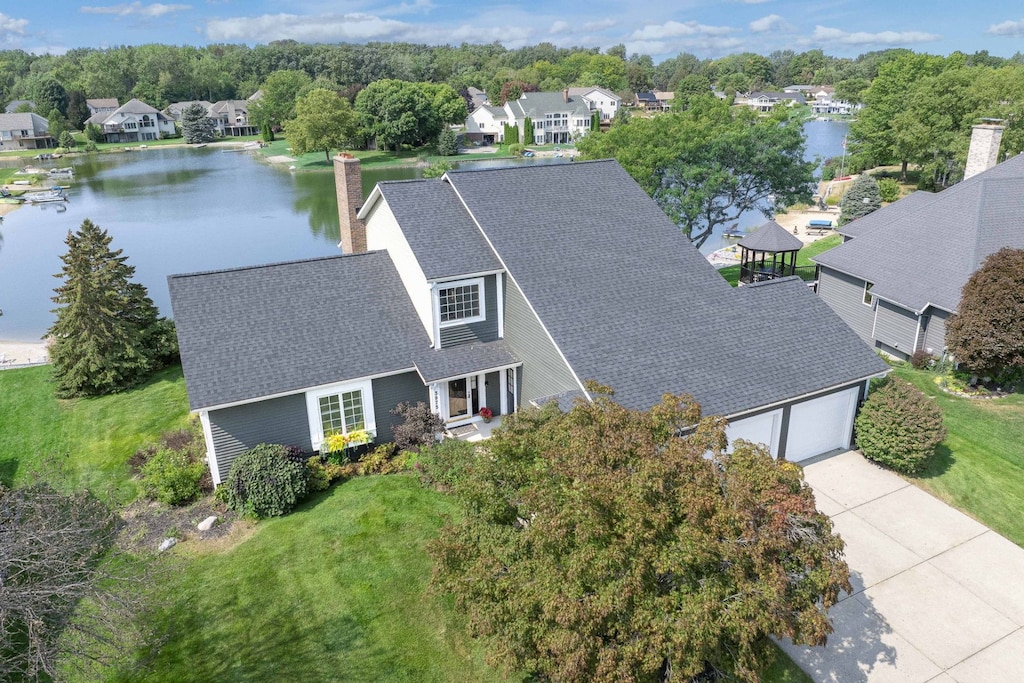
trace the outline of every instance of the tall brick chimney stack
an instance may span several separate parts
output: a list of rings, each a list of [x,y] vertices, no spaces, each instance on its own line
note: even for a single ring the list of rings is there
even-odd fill
[[[360,160],[348,154],[339,154],[333,158],[339,217],[341,241],[339,245],[345,254],[363,253],[367,250],[366,230],[365,223],[356,216],[363,203]]]
[[[569,89],[567,88],[563,90],[563,99],[565,103],[569,103]]]
[[[973,126],[972,133],[964,175],[965,180],[994,166],[998,163],[998,154],[1002,136],[1006,127],[993,121]]]

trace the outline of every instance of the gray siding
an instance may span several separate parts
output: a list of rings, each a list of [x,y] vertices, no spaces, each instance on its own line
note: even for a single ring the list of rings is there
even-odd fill
[[[923,329],[922,340],[919,344],[919,348],[931,351],[928,352],[937,357],[941,355],[946,346],[945,339],[945,335],[946,323],[950,314],[945,311],[929,308],[930,315],[925,316],[922,320]]]
[[[865,342],[873,346],[872,330],[874,321],[874,306],[864,305],[863,300],[865,281],[822,266],[819,273],[817,293]]]
[[[410,372],[372,380],[373,401],[378,443],[393,441],[393,428],[402,422],[402,418],[391,413],[397,404],[402,402],[413,403],[422,401],[429,404],[428,390],[416,372]]]
[[[500,382],[500,372],[494,372],[485,374],[485,383],[484,402],[482,405],[489,407],[495,415],[500,414],[501,397]]]
[[[494,341],[498,339],[498,311],[496,285],[496,275],[489,275],[484,277],[484,306],[486,319],[480,322],[443,328],[440,329],[440,339],[442,348],[472,343]]]
[[[261,443],[271,443],[296,446],[307,452],[312,450],[304,393],[237,406],[209,412],[209,418],[214,450],[221,481],[227,476],[231,463],[241,453]]]
[[[899,351],[903,355],[912,354],[915,349],[915,339],[917,335],[918,316],[913,312],[886,301],[877,300],[877,316],[875,324],[875,338],[877,342],[885,347]]]
[[[505,341],[523,363],[520,371],[521,383],[519,397],[519,405],[526,405],[532,400],[581,389],[567,365],[546,333],[537,317],[530,309],[522,293],[514,284],[506,280],[505,293]]]

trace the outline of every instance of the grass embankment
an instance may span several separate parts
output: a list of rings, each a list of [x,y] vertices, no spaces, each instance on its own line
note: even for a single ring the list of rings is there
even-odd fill
[[[1024,545],[1024,464],[1024,396],[1016,395],[990,400],[965,398],[948,394],[935,386],[933,373],[915,370],[908,365],[894,369],[894,374],[911,382],[935,400],[942,410],[948,435],[926,473],[910,479],[917,485],[972,516],[1019,545]]]
[[[126,463],[137,449],[157,439],[162,432],[186,426],[188,418],[186,391],[181,370],[178,366],[161,371],[141,387],[125,393],[95,398],[60,400],[54,398],[49,366],[0,371],[0,483],[11,485],[24,484],[38,474],[57,487],[64,489],[88,489],[113,503],[126,503],[138,496],[138,485],[130,479]],[[55,463],[60,465],[59,471],[54,470]]]
[[[814,265],[811,258],[837,246],[842,243],[842,237],[836,233],[831,235],[814,241],[805,246],[797,252],[797,267]],[[721,275],[733,286],[738,286],[740,274],[740,267],[739,264],[718,269]]]

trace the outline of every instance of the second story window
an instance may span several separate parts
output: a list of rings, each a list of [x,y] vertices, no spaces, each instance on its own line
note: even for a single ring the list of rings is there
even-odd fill
[[[484,282],[482,278],[475,279],[446,283],[438,287],[439,309],[439,322],[442,327],[457,324],[463,324],[485,320],[484,303]]]

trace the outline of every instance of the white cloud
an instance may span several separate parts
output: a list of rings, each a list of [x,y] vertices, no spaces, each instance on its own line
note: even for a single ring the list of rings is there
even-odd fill
[[[582,27],[584,31],[601,31],[615,26],[619,23],[616,20],[609,18],[602,20],[584,23]]]
[[[646,54],[656,59],[675,56],[682,52],[690,52],[700,55],[717,56],[737,50],[744,44],[739,38],[723,36],[698,36],[674,40],[649,40],[627,41],[625,45],[628,53]]]
[[[652,40],[663,40],[668,38],[703,35],[712,36],[720,36],[736,31],[731,27],[702,25],[694,21],[683,22],[669,21],[662,24],[649,24],[631,34],[632,39],[641,41]]]
[[[378,10],[379,14],[387,16],[414,14],[426,14],[437,7],[432,0],[414,0],[411,2],[402,2],[398,5],[394,7]]]
[[[18,37],[27,35],[25,29],[29,23],[27,19],[17,19],[0,13],[0,44],[13,43]]]
[[[990,34],[1004,36],[1020,36],[1024,35],[1024,19],[1017,21],[1008,20],[998,24],[991,25],[986,31]]]
[[[748,25],[750,31],[754,33],[759,33],[788,28],[786,22],[779,15],[771,14],[751,22]]]
[[[843,45],[862,46],[870,45],[883,46],[897,46],[932,41],[940,39],[941,35],[917,31],[886,31],[874,33],[862,32],[850,32],[835,28],[825,27],[818,25],[812,35],[812,40],[817,43],[838,43]]]
[[[571,26],[568,22],[559,20],[554,22],[550,28],[548,33],[555,34],[566,33],[571,30]]]
[[[135,2],[109,6],[82,6],[80,12],[94,14],[107,14],[119,16],[140,16],[150,18],[156,18],[176,12],[192,9],[190,5],[180,4],[166,4],[156,3],[144,6],[141,2]]]

